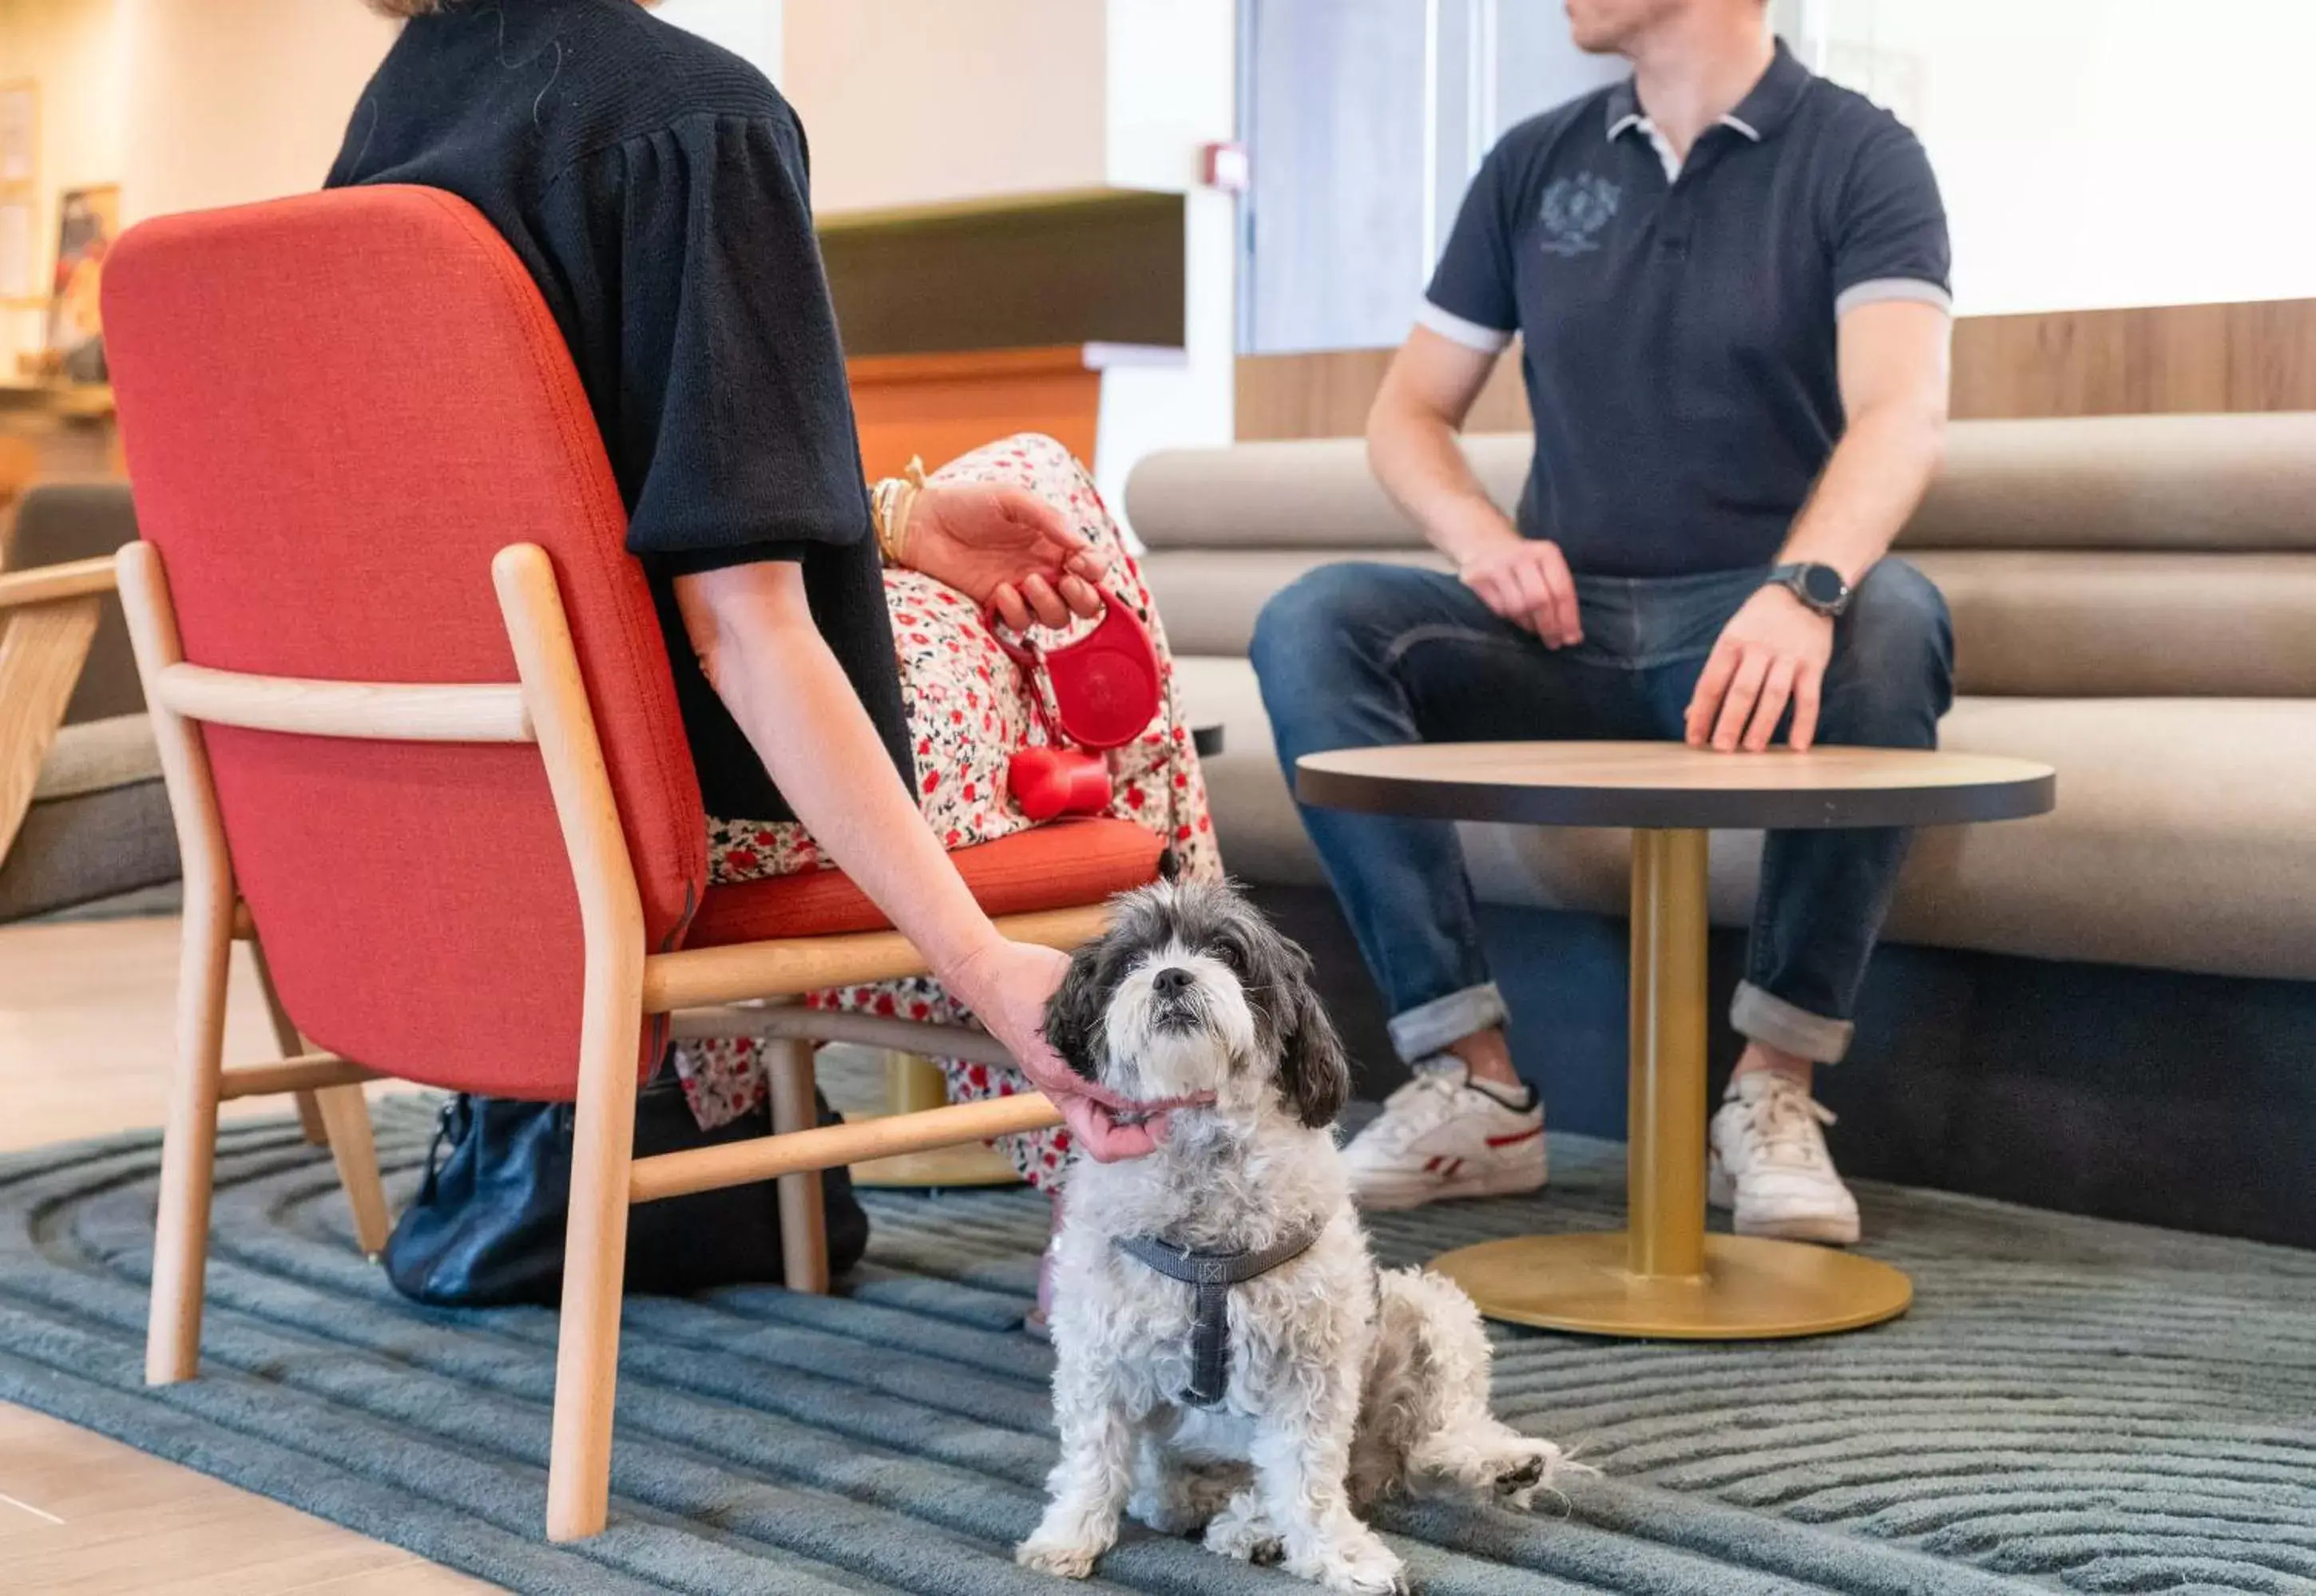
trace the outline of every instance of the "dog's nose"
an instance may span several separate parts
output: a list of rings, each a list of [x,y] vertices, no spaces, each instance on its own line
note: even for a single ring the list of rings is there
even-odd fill
[[[1194,985],[1195,978],[1189,971],[1178,967],[1170,967],[1158,971],[1153,980],[1154,989],[1158,997],[1176,997]]]

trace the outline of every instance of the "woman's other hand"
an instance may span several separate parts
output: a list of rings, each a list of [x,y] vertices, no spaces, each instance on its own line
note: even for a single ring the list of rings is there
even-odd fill
[[[1004,483],[929,484],[914,496],[904,545],[906,564],[967,595],[979,606],[994,608],[1000,619],[1018,633],[1038,625],[1058,627],[1100,614],[1104,603],[1098,586],[1108,573],[1108,561],[1048,503],[1025,490]]]
[[[1110,1162],[1146,1156],[1163,1139],[1166,1127],[1163,1114],[1138,1125],[1119,1125],[1110,1113],[1115,1099],[1070,1068],[1046,1041],[1042,1028],[1047,1004],[1070,966],[1068,955],[1047,947],[1002,940],[986,944],[951,971],[940,972],[945,985],[1008,1050],[1032,1083],[1059,1108],[1077,1145],[1098,1161]]]

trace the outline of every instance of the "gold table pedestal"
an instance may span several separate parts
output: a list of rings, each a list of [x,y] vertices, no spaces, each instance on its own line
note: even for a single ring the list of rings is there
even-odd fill
[[[1616,1233],[1510,1238],[1456,1250],[1433,1260],[1431,1266],[1459,1282],[1488,1317],[1601,1335],[1705,1339],[1795,1336],[1857,1328],[1902,1314],[1911,1301],[1911,1282],[1894,1268],[1853,1255],[1806,1244],[1705,1234],[1707,833],[1701,829],[1636,830],[1634,837],[1627,1231]]]
[[[850,1166],[851,1179],[855,1186],[886,1188],[946,1188],[986,1187],[1020,1184],[1020,1177],[1004,1155],[988,1144],[973,1143],[895,1156]],[[943,1106],[948,1101],[944,1078],[938,1066],[918,1055],[888,1051],[886,1057],[887,1113],[897,1114]]]

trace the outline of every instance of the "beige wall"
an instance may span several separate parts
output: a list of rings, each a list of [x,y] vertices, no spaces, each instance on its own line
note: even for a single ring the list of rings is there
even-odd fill
[[[393,38],[393,28],[354,0],[119,0],[127,54],[125,212],[131,221],[151,215],[276,197],[317,188],[339,146],[358,93]]]
[[[811,139],[815,206],[824,214],[1104,185],[1181,192],[1188,195],[1186,362],[1167,368],[1120,367],[1104,372],[1095,476],[1110,505],[1123,505],[1122,483],[1136,460],[1155,448],[1228,442],[1233,433],[1236,209],[1232,197],[1199,187],[1199,146],[1234,136],[1236,9],[1231,0],[785,0],[781,86],[801,114]]]
[[[34,227],[36,290],[44,286],[53,267],[58,196],[64,190],[122,181],[124,159],[119,29],[115,0],[0,0],[0,83],[31,78],[40,85],[41,110],[38,173],[40,197]],[[37,310],[0,310],[0,377],[13,377],[16,353],[38,349],[44,336],[44,316]]]
[[[1162,448],[1228,444],[1234,435],[1236,332],[1237,206],[1234,196],[1202,187],[1201,146],[1233,139],[1236,124],[1236,9],[1230,0],[1107,0],[1105,181],[1114,185],[1186,191],[1186,364],[1179,368],[1119,368],[1105,373],[1096,476],[1107,502],[1122,508],[1126,478],[1143,456]]]
[[[1104,117],[1105,7],[1099,0],[785,0],[781,84],[805,122],[811,143],[815,207],[823,213],[1096,185],[1106,182],[1107,138]]]

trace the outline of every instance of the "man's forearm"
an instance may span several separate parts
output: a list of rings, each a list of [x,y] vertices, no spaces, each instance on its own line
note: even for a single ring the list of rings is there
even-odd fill
[[[1893,405],[1861,413],[1852,421],[1788,536],[1778,560],[1831,564],[1854,586],[1885,553],[1919,503],[1943,459],[1945,419],[1911,405]]]
[[[1461,565],[1489,545],[1517,536],[1516,528],[1487,496],[1462,451],[1456,429],[1441,419],[1412,407],[1379,405],[1368,422],[1367,450],[1371,469],[1390,497],[1416,521],[1429,541]]]
[[[846,675],[818,632],[809,625],[731,625],[728,620],[717,627],[713,655],[702,654],[711,681],[794,811],[826,854],[920,950],[936,972],[953,971],[998,935],[927,825]]]

